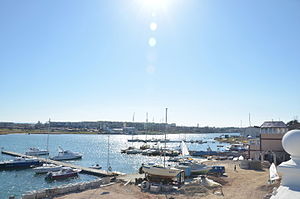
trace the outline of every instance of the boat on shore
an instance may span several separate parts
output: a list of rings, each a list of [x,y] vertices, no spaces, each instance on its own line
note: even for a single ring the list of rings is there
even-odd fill
[[[48,155],[49,155],[49,151],[47,150],[42,150],[38,148],[32,147],[30,148],[29,149],[29,150],[25,152],[25,155],[33,156]]]
[[[0,163],[0,169],[12,169],[25,168],[29,168],[33,166],[40,166],[42,163],[37,159],[32,159],[19,157],[12,160],[1,162]]]
[[[32,169],[34,170],[36,174],[41,174],[45,173],[58,171],[62,169],[63,166],[59,165],[49,164],[43,164],[42,166],[34,168]]]
[[[50,158],[52,160],[59,160],[57,161],[64,160],[70,160],[81,159],[83,155],[82,154],[77,152],[73,152],[69,150],[64,150],[60,147],[59,146],[60,151],[59,151],[58,155]]]
[[[182,171],[182,170],[172,167],[164,167],[164,166],[153,163],[150,163],[146,165],[142,165],[141,170],[143,172],[147,174],[152,176],[156,176],[162,178],[174,178],[178,176]]]
[[[185,162],[181,162],[175,167],[179,169],[183,167],[182,166],[188,167],[190,170],[192,175],[197,175],[207,172],[212,168],[202,163],[199,163],[195,161],[183,161]]]
[[[78,169],[73,169],[69,167],[63,167],[62,169],[56,172],[48,172],[46,177],[44,178],[47,180],[58,180],[65,179],[73,177],[77,177],[79,172],[82,170]]]

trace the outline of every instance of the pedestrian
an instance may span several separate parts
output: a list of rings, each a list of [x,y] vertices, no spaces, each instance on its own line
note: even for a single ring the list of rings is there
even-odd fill
[[[238,171],[236,169],[236,165],[234,165],[234,171]]]

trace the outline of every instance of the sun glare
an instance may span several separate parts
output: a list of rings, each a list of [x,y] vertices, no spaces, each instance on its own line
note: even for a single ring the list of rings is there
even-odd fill
[[[147,9],[157,10],[162,9],[166,9],[168,5],[169,0],[138,0],[143,6],[144,7],[149,8]]]

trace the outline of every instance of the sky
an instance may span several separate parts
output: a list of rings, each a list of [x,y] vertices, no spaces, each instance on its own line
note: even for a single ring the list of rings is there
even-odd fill
[[[194,126],[237,127],[249,125],[248,117],[251,112],[251,125],[260,125],[267,120],[280,120],[287,122],[300,116],[300,93],[298,89],[300,84],[300,1],[258,0],[245,1],[235,0],[77,0],[28,0],[24,1],[10,0],[0,0],[0,122],[46,122],[50,117],[52,121],[132,121],[134,113],[135,122],[144,122],[148,111],[149,121],[164,122],[165,108],[168,107],[168,122],[180,125]]]

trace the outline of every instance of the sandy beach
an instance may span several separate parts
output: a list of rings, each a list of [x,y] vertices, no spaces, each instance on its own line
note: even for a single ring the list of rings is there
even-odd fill
[[[167,194],[153,194],[142,192],[139,187],[132,184],[125,185],[122,183],[117,183],[113,185],[96,189],[90,190],[85,191],[80,193],[75,193],[55,198],[58,199],[104,199],[117,199],[121,198],[136,199],[159,199],[174,198],[178,199],[189,198],[218,199],[216,198],[237,199],[262,199],[266,194],[271,192],[274,186],[278,186],[278,183],[274,185],[268,185],[268,180],[269,174],[268,169],[261,171],[248,170],[240,169],[237,162],[229,161],[217,161],[213,162],[209,162],[206,164],[217,165],[222,165],[226,167],[226,172],[229,177],[222,177],[217,180],[224,186],[219,190],[210,190],[206,193],[199,193],[200,187],[194,185],[194,190],[183,193]],[[223,192],[223,195],[217,195],[213,192]],[[235,163],[237,166],[237,171],[234,171],[234,167]]]

